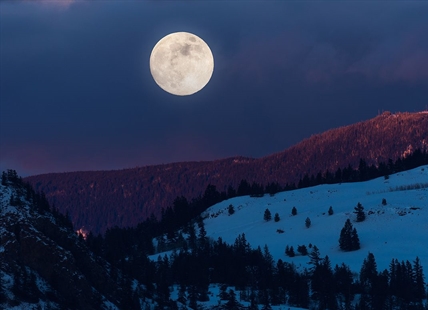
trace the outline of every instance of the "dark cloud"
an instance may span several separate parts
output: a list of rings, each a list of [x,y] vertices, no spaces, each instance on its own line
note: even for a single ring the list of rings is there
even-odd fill
[[[415,111],[426,108],[426,90],[428,86],[428,27],[426,20],[428,5],[421,2],[251,2],[141,2],[67,2],[60,5],[55,2],[0,2],[2,48],[1,53],[0,169],[13,168],[24,174],[60,171],[98,169],[115,169],[184,160],[205,160],[236,155],[258,157],[282,150],[315,133],[375,116],[378,110]],[[215,59],[213,78],[202,91],[187,97],[172,96],[158,87],[151,77],[148,60],[153,47],[164,35],[178,31],[193,32],[210,45]]]

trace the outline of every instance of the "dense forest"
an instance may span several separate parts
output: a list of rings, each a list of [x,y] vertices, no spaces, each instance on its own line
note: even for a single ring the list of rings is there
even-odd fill
[[[369,167],[392,159],[393,162],[419,148],[424,151],[427,147],[428,127],[428,113],[403,113],[393,114],[387,112],[369,120],[314,135],[279,153],[256,159],[241,157],[236,157],[204,162],[183,162],[111,171],[97,171],[54,173],[24,178],[38,191],[43,191],[51,205],[55,205],[64,214],[68,211],[73,222],[77,228],[84,228],[96,234],[104,233],[106,229],[116,226],[122,227],[135,226],[154,214],[157,219],[161,219],[161,210],[171,205],[177,196],[184,196],[188,201],[203,195],[208,185],[214,185],[219,192],[227,192],[230,186],[237,190],[242,180],[246,180],[250,184],[257,183],[265,187],[273,183],[278,184],[283,188],[294,183],[297,187],[301,179],[305,185],[312,184],[317,180],[311,180],[312,175],[316,179],[327,172],[326,181],[330,182],[340,167],[344,179],[348,179],[346,173],[359,167],[361,157]]]
[[[242,180],[236,190],[230,186],[227,191],[219,192],[214,185],[208,185],[203,195],[189,202],[184,196],[177,196],[172,205],[162,210],[162,215],[160,221],[153,215],[143,222],[132,228],[121,228],[117,226],[106,230],[105,238],[115,238],[114,235],[119,235],[118,239],[124,239],[129,240],[118,245],[121,248],[120,253],[127,253],[126,244],[134,240],[138,239],[140,244],[144,244],[147,248],[141,248],[142,251],[148,254],[154,254],[154,248],[152,244],[152,239],[165,234],[170,242],[174,243],[174,235],[177,230],[188,225],[193,220],[209,207],[224,200],[238,196],[262,196],[266,194],[273,195],[279,192],[323,184],[332,184],[336,183],[365,181],[379,177],[388,178],[390,174],[411,169],[428,163],[428,153],[418,149],[405,158],[394,161],[390,160],[386,163],[380,163],[377,167],[373,165],[368,166],[361,158],[357,170],[349,166],[343,169],[339,169],[334,173],[327,172],[323,174],[319,174],[310,176],[306,175],[298,182],[297,187],[295,184],[287,185],[283,187],[276,183],[272,183],[264,187],[258,183],[254,182],[250,184],[246,180]],[[103,237],[99,233],[96,238],[91,231],[88,236],[89,241],[96,239],[96,243],[103,243]]]

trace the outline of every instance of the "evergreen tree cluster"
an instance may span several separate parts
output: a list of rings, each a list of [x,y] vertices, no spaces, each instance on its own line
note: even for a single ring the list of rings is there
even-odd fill
[[[395,162],[390,158],[387,163],[381,162],[376,166],[373,164],[369,166],[364,159],[360,159],[358,167],[355,169],[349,165],[345,168],[339,168],[334,172],[327,171],[324,173],[318,172],[317,176],[305,174],[301,180],[297,183],[297,188],[302,188],[325,184],[330,184],[350,182],[356,182],[365,181],[384,176],[385,177],[389,177],[389,175],[418,167],[422,165],[428,164],[428,154],[426,150],[416,149],[413,153],[404,158],[398,158]]]
[[[349,219],[347,219],[344,226],[341,231],[340,233],[339,244],[340,249],[344,251],[354,251],[360,249],[360,241],[356,230]]]
[[[426,309],[428,303],[424,305],[423,300],[427,297],[425,287],[425,281],[422,268],[418,256],[412,265],[409,261],[399,263],[397,259],[392,259],[388,270],[377,272],[377,265],[373,254],[369,253],[362,265],[357,284],[358,290],[361,295],[360,301],[357,305],[356,309]]]
[[[409,261],[402,261],[401,263],[395,259],[392,260],[389,266],[389,270],[388,274],[389,278],[389,285],[390,291],[394,298],[395,303],[403,306],[413,302],[419,304],[427,297],[426,292],[426,284],[422,266],[418,257],[417,256],[412,265]]]
[[[285,249],[285,255],[291,257],[297,256],[294,250],[294,247],[292,246],[287,245]],[[297,251],[300,255],[304,256],[308,255],[308,250],[306,246],[304,245],[298,245],[297,247]]]
[[[1,183],[4,186],[9,186],[15,189],[16,195],[12,194],[10,198],[9,204],[12,206],[23,206],[26,202],[32,206],[35,210],[41,214],[51,213],[58,222],[62,226],[73,229],[72,222],[67,212],[66,216],[61,213],[54,207],[51,208],[47,199],[44,193],[36,193],[29,183],[23,181],[21,177],[19,177],[16,171],[9,168],[6,172],[4,171],[2,172]]]

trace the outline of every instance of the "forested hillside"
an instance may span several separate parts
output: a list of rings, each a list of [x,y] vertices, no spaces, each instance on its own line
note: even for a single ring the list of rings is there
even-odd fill
[[[282,152],[258,159],[238,157],[206,162],[186,162],[111,171],[93,171],[60,173],[32,176],[25,179],[33,185],[36,190],[45,192],[48,201],[64,213],[68,212],[75,226],[79,228],[83,227],[96,233],[103,232],[109,227],[117,225],[121,227],[133,226],[149,217],[152,213],[159,219],[162,209],[172,205],[175,198],[182,196],[189,200],[202,196],[209,185],[214,185],[218,192],[227,192],[231,187],[236,191],[244,178],[250,185],[254,182],[264,186],[274,182],[282,186],[297,184],[302,179],[328,173],[335,174],[339,168],[358,168],[361,157],[368,166],[401,158],[416,149],[426,150],[428,142],[428,113],[405,113],[393,114],[386,112],[374,118],[352,125],[330,130],[324,133],[315,135]]]

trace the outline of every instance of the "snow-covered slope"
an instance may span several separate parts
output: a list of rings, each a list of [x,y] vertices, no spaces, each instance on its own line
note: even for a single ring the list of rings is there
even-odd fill
[[[272,197],[268,195],[258,198],[246,196],[230,199],[214,205],[204,213],[207,235],[215,240],[220,236],[225,242],[233,243],[238,235],[244,233],[252,247],[263,246],[267,244],[274,258],[294,263],[301,267],[306,267],[309,260],[307,256],[287,257],[284,252],[287,245],[292,246],[296,249],[298,245],[316,245],[320,250],[322,256],[328,255],[333,265],[345,262],[353,271],[359,271],[363,261],[370,251],[374,254],[379,270],[387,269],[392,258],[412,261],[418,256],[426,272],[428,268],[428,166],[422,166],[415,169],[392,175],[386,180],[384,177],[365,182],[324,185],[279,193]],[[361,249],[353,252],[344,252],[340,250],[338,240],[345,222],[348,217],[357,230],[361,244]],[[359,201],[363,205],[367,216],[365,222],[356,222],[356,215],[352,212]],[[272,220],[268,222],[264,221],[263,216],[266,209],[270,209]],[[232,203],[236,212],[232,215],[228,215],[228,207]],[[308,216],[312,222],[310,228],[306,228],[305,220]],[[279,213],[280,221],[275,223],[273,219],[275,213]],[[326,213],[331,205],[334,211],[333,216]],[[298,215],[292,216],[291,211],[295,205]],[[382,205],[382,198],[386,199],[387,205]],[[283,234],[277,231],[284,230]]]

